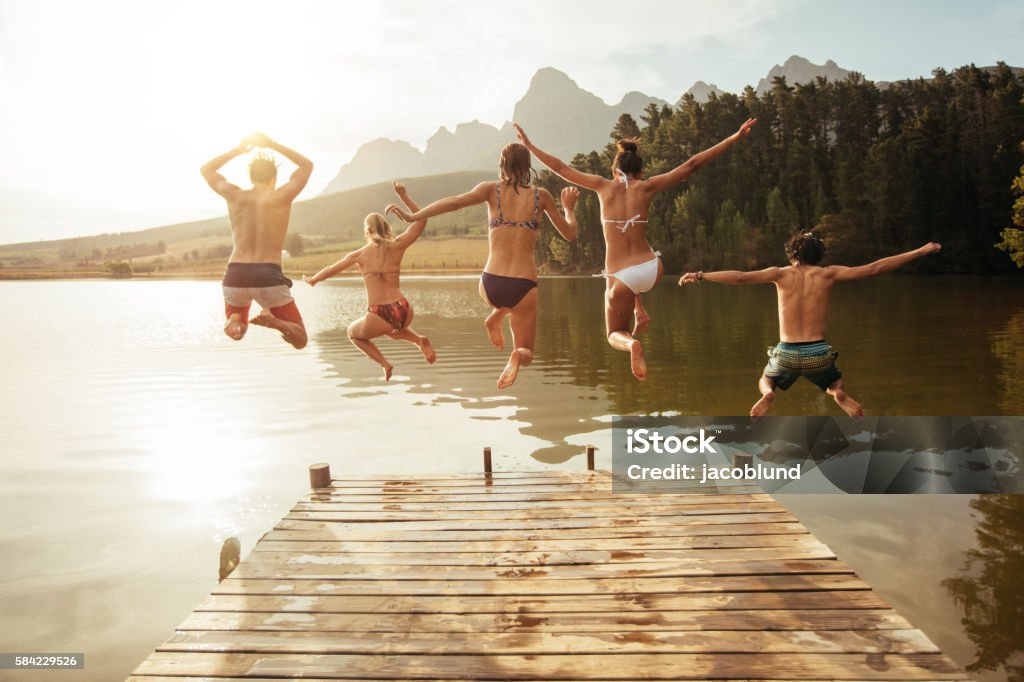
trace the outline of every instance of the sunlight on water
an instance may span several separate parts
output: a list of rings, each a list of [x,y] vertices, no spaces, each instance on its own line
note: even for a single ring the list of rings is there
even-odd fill
[[[493,447],[495,470],[584,469],[584,446],[598,446],[598,467],[609,468],[610,418],[621,414],[743,415],[756,397],[755,382],[777,333],[774,296],[769,288],[700,287],[683,290],[665,283],[645,298],[655,324],[645,341],[652,379],[644,385],[632,380],[626,356],[610,349],[604,339],[601,282],[585,278],[543,280],[536,361],[507,392],[494,386],[507,356],[487,343],[482,323],[486,311],[472,278],[406,280],[405,290],[416,309],[413,327],[432,338],[440,359],[429,367],[411,344],[384,340],[380,348],[397,367],[391,383],[348,342],[344,328],[366,308],[360,282],[350,280],[294,289],[312,341],[297,352],[268,330],[254,327],[240,344],[221,334],[223,311],[218,282],[0,282],[0,290],[13,326],[0,342],[5,393],[0,425],[6,443],[0,454],[0,512],[7,521],[0,533],[0,603],[6,650],[88,651],[90,672],[85,678],[61,671],[60,679],[122,679],[206,595],[216,580],[219,545],[229,536],[241,539],[243,557],[309,487],[305,468],[314,461],[330,462],[334,474],[480,472],[482,446]],[[890,414],[1019,414],[1024,412],[1024,301],[1015,280],[891,278],[836,291],[830,336],[850,390],[872,412]],[[973,651],[938,580],[958,574],[974,528],[964,502],[826,497],[793,501],[794,509],[846,562],[865,575],[915,623],[965,663]],[[805,382],[776,400],[778,414],[839,414],[827,397]],[[946,548],[940,557],[908,549],[929,543]]]

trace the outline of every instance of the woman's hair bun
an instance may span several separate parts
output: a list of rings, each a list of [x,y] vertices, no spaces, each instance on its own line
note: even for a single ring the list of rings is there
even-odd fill
[[[625,139],[617,141],[617,147],[620,152],[626,152],[637,153],[638,149],[636,141],[631,139]]]

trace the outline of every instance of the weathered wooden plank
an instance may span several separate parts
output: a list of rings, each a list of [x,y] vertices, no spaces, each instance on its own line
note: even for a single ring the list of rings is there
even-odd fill
[[[635,631],[624,625],[620,632],[564,633],[538,632],[492,633],[487,637],[480,637],[475,633],[375,633],[371,636],[357,633],[214,631],[179,631],[158,647],[156,651],[202,652],[234,652],[395,655],[421,654],[450,655],[480,654],[485,655],[576,654],[683,653],[741,653],[748,652],[804,654],[819,653],[906,654],[939,653],[934,644],[918,630],[856,631],[756,631],[708,630],[679,633],[656,631]]]
[[[564,613],[507,613],[485,614],[443,613],[333,613],[285,611],[276,607],[284,604],[280,600],[275,604],[265,604],[267,612],[229,611],[195,611],[178,626],[178,631],[247,630],[256,631],[345,632],[365,637],[380,633],[500,633],[521,631],[559,633],[643,631],[680,632],[715,630],[760,631],[787,631],[791,630],[834,631],[908,630],[913,628],[904,618],[887,609],[765,610],[650,611],[640,614],[627,611]],[[246,603],[237,603],[237,607],[248,607]]]
[[[181,675],[253,675],[293,677],[297,674],[335,679],[438,677],[457,679],[541,679],[545,680],[642,678],[656,680],[706,678],[786,678],[806,680],[833,679],[837,680],[866,679],[891,680],[933,679],[964,679],[964,674],[939,654],[795,654],[791,653],[707,654],[622,654],[614,657],[555,654],[539,656],[349,655],[213,653],[193,653],[186,656],[172,652],[156,652],[139,666],[134,674]]]
[[[291,511],[284,518],[294,520],[343,521],[419,521],[464,519],[477,521],[490,518],[508,520],[564,519],[567,513],[564,509],[538,507],[521,509],[433,510],[405,511],[401,510],[351,511],[343,508],[339,510]],[[736,506],[710,503],[692,504],[664,507],[645,507],[642,512],[646,517],[661,516],[684,516],[688,514],[736,514]],[[591,507],[572,510],[573,519],[600,518],[608,522],[619,517],[623,509],[622,505],[609,507]],[[742,508],[751,512],[780,512],[784,509],[774,501],[745,503]]]
[[[610,613],[631,618],[626,624],[658,623],[667,613],[712,610],[726,612],[737,610],[791,611],[800,614],[817,610],[850,610],[853,618],[862,610],[890,609],[888,603],[872,590],[851,590],[664,593],[643,593],[525,596],[470,595],[457,597],[418,595],[323,595],[308,591],[306,595],[212,594],[197,606],[195,612],[218,611],[288,613],[451,614],[509,614],[513,617],[531,618],[542,615],[561,613],[593,614]]]
[[[385,552],[341,552],[331,543],[287,542],[261,541],[247,559],[247,563],[268,561],[282,563],[301,556],[312,556],[318,559],[331,558],[342,564],[357,565],[431,566],[489,566],[619,564],[644,564],[671,561],[717,560],[725,558],[749,560],[812,559],[835,559],[834,554],[822,543],[791,544],[783,547],[765,547],[717,549],[697,549],[679,548],[652,550],[574,550],[543,552],[446,552],[430,551],[405,553]]]
[[[345,554],[299,555],[263,554],[276,559],[268,561],[244,561],[230,574],[237,579],[377,581],[494,581],[498,580],[560,582],[566,580],[654,578],[684,578],[694,576],[772,575],[783,573],[810,574],[852,574],[851,569],[841,562],[833,559],[790,560],[786,559],[736,560],[725,558],[632,564],[582,564],[553,565],[541,564],[501,566],[351,564]],[[557,591],[557,585],[548,585],[550,589]]]
[[[739,591],[790,591],[868,589],[867,585],[854,575],[788,574],[784,575],[732,576],[699,576],[680,578],[615,578],[547,580],[507,579],[488,581],[405,580],[397,581],[301,579],[289,580],[227,578],[215,587],[214,594],[321,595],[337,594],[386,596],[391,595],[435,595],[444,596],[497,595],[612,594]]]
[[[622,503],[628,504],[634,514],[646,514],[650,512],[677,510],[681,515],[694,508],[705,509],[710,505],[727,506],[733,510],[746,507],[751,504],[770,505],[773,511],[785,511],[782,507],[772,500],[746,500],[741,503],[722,499],[712,496],[700,496],[701,500],[695,500],[691,497],[684,500],[646,500],[636,503],[632,497],[627,499],[547,501],[536,502],[524,501],[454,501],[421,503],[392,500],[365,503],[321,501],[300,501],[293,506],[291,512],[407,512],[414,513],[461,512],[499,512],[504,511],[536,513],[540,511],[609,516],[621,515]],[[768,506],[761,506],[757,508],[767,510]]]
[[[424,545],[437,542],[477,542],[492,543],[511,542],[517,545],[522,542],[564,542],[573,547],[596,540],[615,540],[623,538],[658,540],[681,543],[684,548],[689,540],[700,543],[734,542],[730,538],[749,538],[738,542],[755,543],[762,539],[767,543],[784,542],[780,537],[795,539],[809,537],[808,529],[799,523],[784,521],[751,522],[747,523],[692,523],[641,527],[635,526],[608,526],[588,528],[574,528],[570,533],[561,528],[538,528],[524,531],[488,528],[474,528],[466,530],[409,529],[402,523],[386,525],[374,523],[323,523],[311,529],[268,530],[262,539],[269,541],[356,542],[362,540],[381,542],[409,542]],[[778,515],[757,515],[759,519]]]
[[[360,523],[373,522],[376,529],[385,530],[531,530],[597,528],[607,529],[676,527],[693,524],[735,524],[749,522],[796,522],[796,518],[787,512],[749,512],[741,510],[726,511],[722,509],[721,513],[705,513],[689,515],[641,517],[620,516],[613,518],[578,518],[572,515],[562,518],[536,519],[526,518],[514,520],[478,517],[453,520],[409,520],[389,522],[383,519],[367,519]],[[355,525],[341,521],[313,521],[284,519],[274,527],[280,530],[301,530],[334,528]]]
[[[132,675],[125,682],[279,682],[283,678],[278,677],[272,678],[247,676],[243,677],[232,676],[228,677],[221,676],[213,677],[146,675]],[[381,682],[385,679],[389,682],[423,682],[424,678],[413,680],[407,678],[381,678],[372,676],[364,676],[359,678],[364,682]],[[760,679],[758,680],[738,679],[734,682],[796,682],[793,680]],[[325,677],[304,677],[300,678],[305,682],[333,682]],[[615,682],[644,682],[646,681],[629,678],[615,678]],[[460,680],[444,679],[432,677],[430,682],[463,682]],[[562,678],[549,680],[549,682],[572,682]],[[691,680],[688,682],[721,682],[709,680]],[[867,680],[849,682],[869,682]],[[921,682],[919,679],[913,682]],[[932,682],[940,682],[938,679]],[[571,678],[577,680],[581,678]]]
[[[483,490],[479,493],[435,494],[336,494],[313,493],[298,500],[300,505],[368,504],[404,504],[511,505],[518,503],[532,503],[511,508],[533,508],[537,506],[575,506],[628,504],[631,509],[648,505],[678,505],[698,503],[709,503],[742,505],[749,501],[770,502],[775,500],[764,493],[732,494],[704,494],[630,495],[591,491],[551,493],[487,492]]]

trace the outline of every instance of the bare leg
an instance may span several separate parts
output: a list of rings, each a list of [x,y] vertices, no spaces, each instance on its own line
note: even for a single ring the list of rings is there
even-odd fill
[[[651,318],[647,312],[642,302],[642,296],[636,294],[635,299],[634,313],[635,325],[632,334],[635,337],[646,331],[650,324]]]
[[[307,344],[308,340],[306,332],[303,325],[293,322],[283,320],[274,316],[271,312],[264,310],[258,315],[250,320],[250,323],[256,325],[274,329],[280,332],[285,341],[297,349],[304,348]]]
[[[499,378],[497,384],[498,388],[504,389],[510,386],[516,381],[519,369],[530,365],[534,357],[538,293],[535,287],[512,309],[510,323],[514,347],[506,366]]]
[[[862,406],[845,392],[841,378],[829,386],[827,393],[833,397],[837,405],[848,415],[852,417],[864,417],[864,412]]]
[[[379,364],[383,369],[385,381],[389,381],[392,375],[393,367],[385,358],[377,346],[370,340],[393,331],[389,323],[373,313],[368,313],[348,326],[347,332],[350,341],[362,352],[368,357]]]
[[[490,343],[498,349],[504,349],[504,339],[502,327],[502,322],[505,316],[512,311],[508,308],[499,308],[494,306],[487,297],[481,280],[478,286],[479,294],[487,304],[492,306],[493,310],[484,321],[484,325],[486,329]]]
[[[647,381],[647,366],[644,356],[642,344],[627,331],[630,318],[634,314],[636,296],[628,287],[613,277],[609,277],[606,292],[606,323],[607,337],[610,345],[617,350],[629,352],[631,357],[631,368],[634,376],[640,381]]]
[[[241,321],[241,313],[233,313],[228,318],[224,326],[224,333],[235,341],[241,340],[244,336],[247,329],[247,325]]]
[[[408,341],[418,346],[429,364],[433,364],[436,360],[436,354],[428,338],[418,334],[409,326],[406,327],[399,331],[394,331],[389,334],[392,339]]]
[[[750,411],[750,416],[755,417],[760,417],[765,415],[772,405],[775,397],[775,384],[771,379],[763,375],[759,378],[758,387],[762,396],[752,407]]]

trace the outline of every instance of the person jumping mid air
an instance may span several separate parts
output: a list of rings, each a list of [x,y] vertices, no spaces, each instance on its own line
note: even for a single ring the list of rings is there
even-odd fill
[[[605,274],[607,281],[605,303],[607,340],[613,348],[630,353],[632,374],[640,381],[647,380],[647,367],[641,342],[635,337],[646,329],[651,319],[642,304],[640,295],[650,290],[661,278],[664,269],[657,252],[653,251],[645,236],[649,208],[656,194],[675,186],[695,171],[721,154],[733,144],[747,136],[757,119],[748,119],[734,134],[710,148],[696,154],[669,172],[646,179],[642,179],[643,161],[639,154],[636,140],[621,140],[617,143],[618,151],[612,163],[613,180],[580,171],[538,148],[518,124],[514,124],[520,140],[541,162],[566,181],[596,192],[599,197],[604,238],[606,243]],[[636,318],[632,333],[628,331],[631,318]]]
[[[400,278],[401,262],[406,251],[421,235],[426,225],[426,220],[415,221],[400,235],[392,237],[390,225],[385,217],[377,212],[367,216],[363,225],[367,244],[305,280],[312,286],[354,265],[358,265],[364,280],[368,305],[366,314],[351,324],[347,330],[350,341],[369,358],[381,365],[386,382],[392,377],[393,365],[387,361],[372,339],[385,335],[393,339],[407,341],[418,346],[429,364],[436,362],[436,354],[428,338],[415,332],[411,327],[414,312],[412,306],[400,291]],[[404,186],[395,181],[394,190],[411,212],[419,208],[409,196]]]
[[[562,237],[570,241],[577,237],[575,213],[578,191],[574,186],[563,189],[561,195],[564,216],[558,210],[554,199],[548,191],[533,187],[531,181],[530,153],[522,144],[511,143],[502,150],[499,161],[499,181],[483,182],[467,193],[439,200],[411,214],[392,204],[384,210],[410,223],[483,203],[487,204],[489,216],[489,253],[479,285],[480,295],[493,309],[485,321],[488,338],[497,349],[505,348],[502,321],[507,315],[510,319],[513,347],[507,363],[497,382],[498,388],[506,388],[515,382],[520,368],[531,364],[534,358],[537,311],[537,270],[534,253],[542,213],[546,214]]]
[[[258,132],[244,138],[239,145],[203,165],[200,170],[208,185],[227,201],[234,246],[222,281],[227,321],[224,327],[226,335],[237,341],[243,338],[250,323],[278,330],[285,340],[297,349],[304,348],[308,339],[302,318],[290,292],[292,282],[281,272],[282,252],[287,231],[292,203],[308,182],[313,166],[309,159]],[[280,153],[297,166],[288,182],[276,188],[277,167],[271,155],[261,152],[250,163],[249,172],[253,187],[247,191],[229,182],[218,170],[232,159],[254,148],[266,148]],[[254,299],[263,309],[261,314],[251,320],[247,319]]]
[[[802,233],[791,238],[785,246],[785,254],[791,265],[754,271],[727,271],[686,273],[679,280],[679,285],[710,281],[728,284],[751,284],[774,283],[777,289],[780,335],[780,342],[767,350],[769,359],[758,384],[762,396],[749,411],[753,417],[765,416],[774,401],[776,389],[786,390],[802,375],[833,397],[838,406],[851,417],[859,417],[864,415],[862,406],[846,393],[835,359],[838,355],[825,340],[826,322],[830,293],[835,282],[856,280],[891,272],[915,259],[940,251],[941,245],[933,242],[911,251],[881,259],[869,264],[853,267],[835,265],[823,267],[818,265],[825,253],[825,244],[810,233]]]

